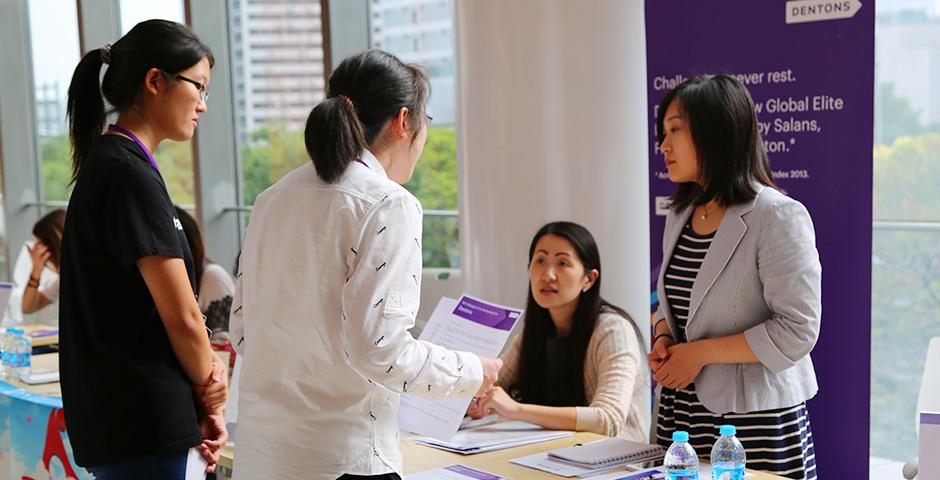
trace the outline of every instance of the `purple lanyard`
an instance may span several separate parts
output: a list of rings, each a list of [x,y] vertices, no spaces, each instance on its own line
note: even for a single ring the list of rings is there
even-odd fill
[[[123,128],[113,124],[108,125],[108,130],[113,130],[124,135],[125,135],[135,142],[145,153],[150,162],[155,169],[160,172],[159,166],[157,164],[152,154],[136,135],[129,131]]]

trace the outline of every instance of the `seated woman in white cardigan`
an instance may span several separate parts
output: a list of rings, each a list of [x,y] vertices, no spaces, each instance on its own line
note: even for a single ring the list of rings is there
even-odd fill
[[[502,357],[504,363],[497,384],[471,404],[467,414],[475,418],[494,413],[511,420],[522,420],[552,429],[587,431],[646,442],[650,419],[647,403],[649,388],[643,344],[637,328],[625,312],[603,300],[600,295],[601,275],[600,258],[594,237],[584,227],[570,222],[554,222],[541,227],[532,241],[529,253],[530,286],[524,330],[513,342]]]

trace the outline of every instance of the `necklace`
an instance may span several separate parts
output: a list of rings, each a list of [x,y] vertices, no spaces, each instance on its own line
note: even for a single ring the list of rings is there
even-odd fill
[[[702,204],[703,212],[700,216],[701,221],[702,220],[707,220],[708,215],[714,210],[714,206],[710,209],[709,209],[707,204]]]

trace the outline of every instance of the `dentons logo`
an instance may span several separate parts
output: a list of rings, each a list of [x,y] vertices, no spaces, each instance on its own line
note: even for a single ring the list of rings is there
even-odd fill
[[[851,18],[861,9],[862,3],[858,0],[794,0],[786,2],[786,23],[789,24],[833,20],[846,19]]]

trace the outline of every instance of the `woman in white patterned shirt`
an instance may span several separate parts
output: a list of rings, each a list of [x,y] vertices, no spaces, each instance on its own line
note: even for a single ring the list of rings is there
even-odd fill
[[[436,399],[452,396],[468,398],[494,383],[501,362],[466,352],[451,351],[410,336],[420,299],[422,206],[402,185],[408,181],[425,144],[429,119],[424,110],[430,87],[425,73],[387,53],[372,49],[346,59],[331,74],[326,99],[314,108],[306,123],[305,142],[312,161],[288,174],[257,198],[243,247],[230,325],[231,339],[243,361],[240,380],[238,426],[234,473],[236,479],[350,479],[364,477],[396,479],[402,472],[397,415],[401,392]]]

